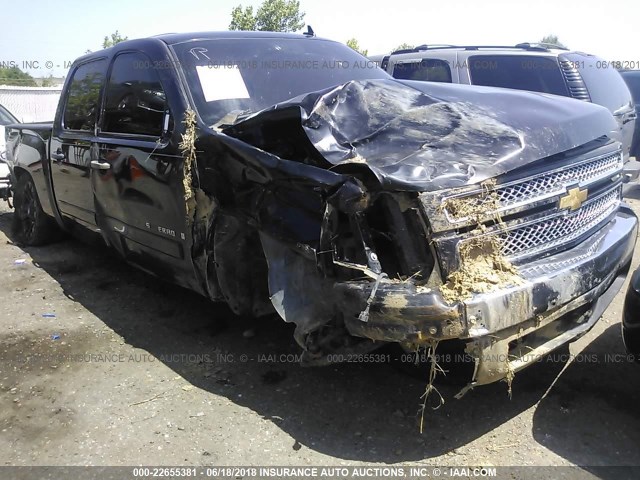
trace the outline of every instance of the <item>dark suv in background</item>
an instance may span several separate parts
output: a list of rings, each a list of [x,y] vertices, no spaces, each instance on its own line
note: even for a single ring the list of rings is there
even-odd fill
[[[395,78],[399,79],[455,83],[510,88],[565,96],[601,105],[609,109],[620,127],[624,153],[628,160],[633,137],[636,113],[629,89],[615,68],[616,64],[591,55],[546,44],[522,43],[514,46],[485,46],[423,45],[412,49],[395,51],[389,55],[381,55],[369,57]]]
[[[623,70],[619,72],[625,81],[631,93],[635,104],[636,114],[640,113],[640,70]],[[635,131],[631,148],[631,156],[635,156],[637,160],[640,155],[640,122],[636,121],[635,126]]]

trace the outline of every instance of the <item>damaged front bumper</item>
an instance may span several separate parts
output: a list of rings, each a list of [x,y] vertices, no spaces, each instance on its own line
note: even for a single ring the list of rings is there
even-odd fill
[[[305,352],[304,363],[317,366],[333,362],[331,353],[372,351],[382,343],[395,342],[412,349],[451,339],[464,340],[476,363],[475,384],[490,383],[523,366],[524,351],[533,359],[585,332],[597,319],[617,287],[616,278],[626,272],[635,240],[636,216],[620,205],[623,174],[623,151],[612,133],[618,130],[609,112],[602,108],[512,91],[453,89],[422,82],[408,84],[384,80],[352,82],[283,102],[222,129],[226,149],[198,148],[211,153],[210,164],[221,170],[219,177],[207,176],[212,186],[233,171],[233,202],[221,198],[220,205],[230,204],[258,230],[268,270],[268,295],[274,309],[284,321],[296,324],[294,337]],[[446,287],[461,286],[457,296],[447,295]],[[242,298],[253,298],[253,289],[247,289]],[[232,306],[252,302],[230,301]]]
[[[475,359],[475,370],[471,386],[491,383],[525,367],[560,346],[583,335],[594,325],[619,289],[627,273],[633,252],[637,229],[637,218],[631,210],[623,205],[614,218],[595,234],[571,249],[527,264],[520,268],[523,284],[484,294],[476,294],[471,299],[451,305],[444,301],[438,289],[418,286],[411,282],[380,282],[372,297],[373,281],[353,281],[339,282],[335,286],[346,327],[351,334],[376,341],[397,342],[412,348],[447,339],[464,339],[468,341],[466,351]],[[360,314],[367,306],[369,314],[365,322]]]

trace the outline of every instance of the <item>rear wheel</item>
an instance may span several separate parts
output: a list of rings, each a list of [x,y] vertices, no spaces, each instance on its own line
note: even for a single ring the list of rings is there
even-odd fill
[[[56,240],[60,235],[60,231],[53,218],[45,214],[41,206],[33,179],[27,174],[23,174],[18,177],[14,190],[14,204],[15,208],[14,221],[14,232],[19,241],[27,245],[41,245]]]

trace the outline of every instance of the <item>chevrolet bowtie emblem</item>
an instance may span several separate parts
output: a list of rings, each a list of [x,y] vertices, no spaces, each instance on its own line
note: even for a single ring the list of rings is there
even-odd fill
[[[581,190],[577,187],[572,189],[569,189],[566,195],[560,198],[559,206],[560,210],[569,209],[572,211],[578,209],[587,198],[588,194],[588,189]]]

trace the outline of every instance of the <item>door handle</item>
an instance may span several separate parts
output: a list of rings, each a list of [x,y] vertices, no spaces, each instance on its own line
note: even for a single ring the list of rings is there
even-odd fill
[[[51,153],[51,158],[58,162],[61,161],[65,160],[66,157],[64,153],[60,152],[54,152],[56,153]]]
[[[94,160],[90,162],[90,165],[92,169],[101,170],[108,170],[111,168],[111,164],[107,162],[102,162]]]

